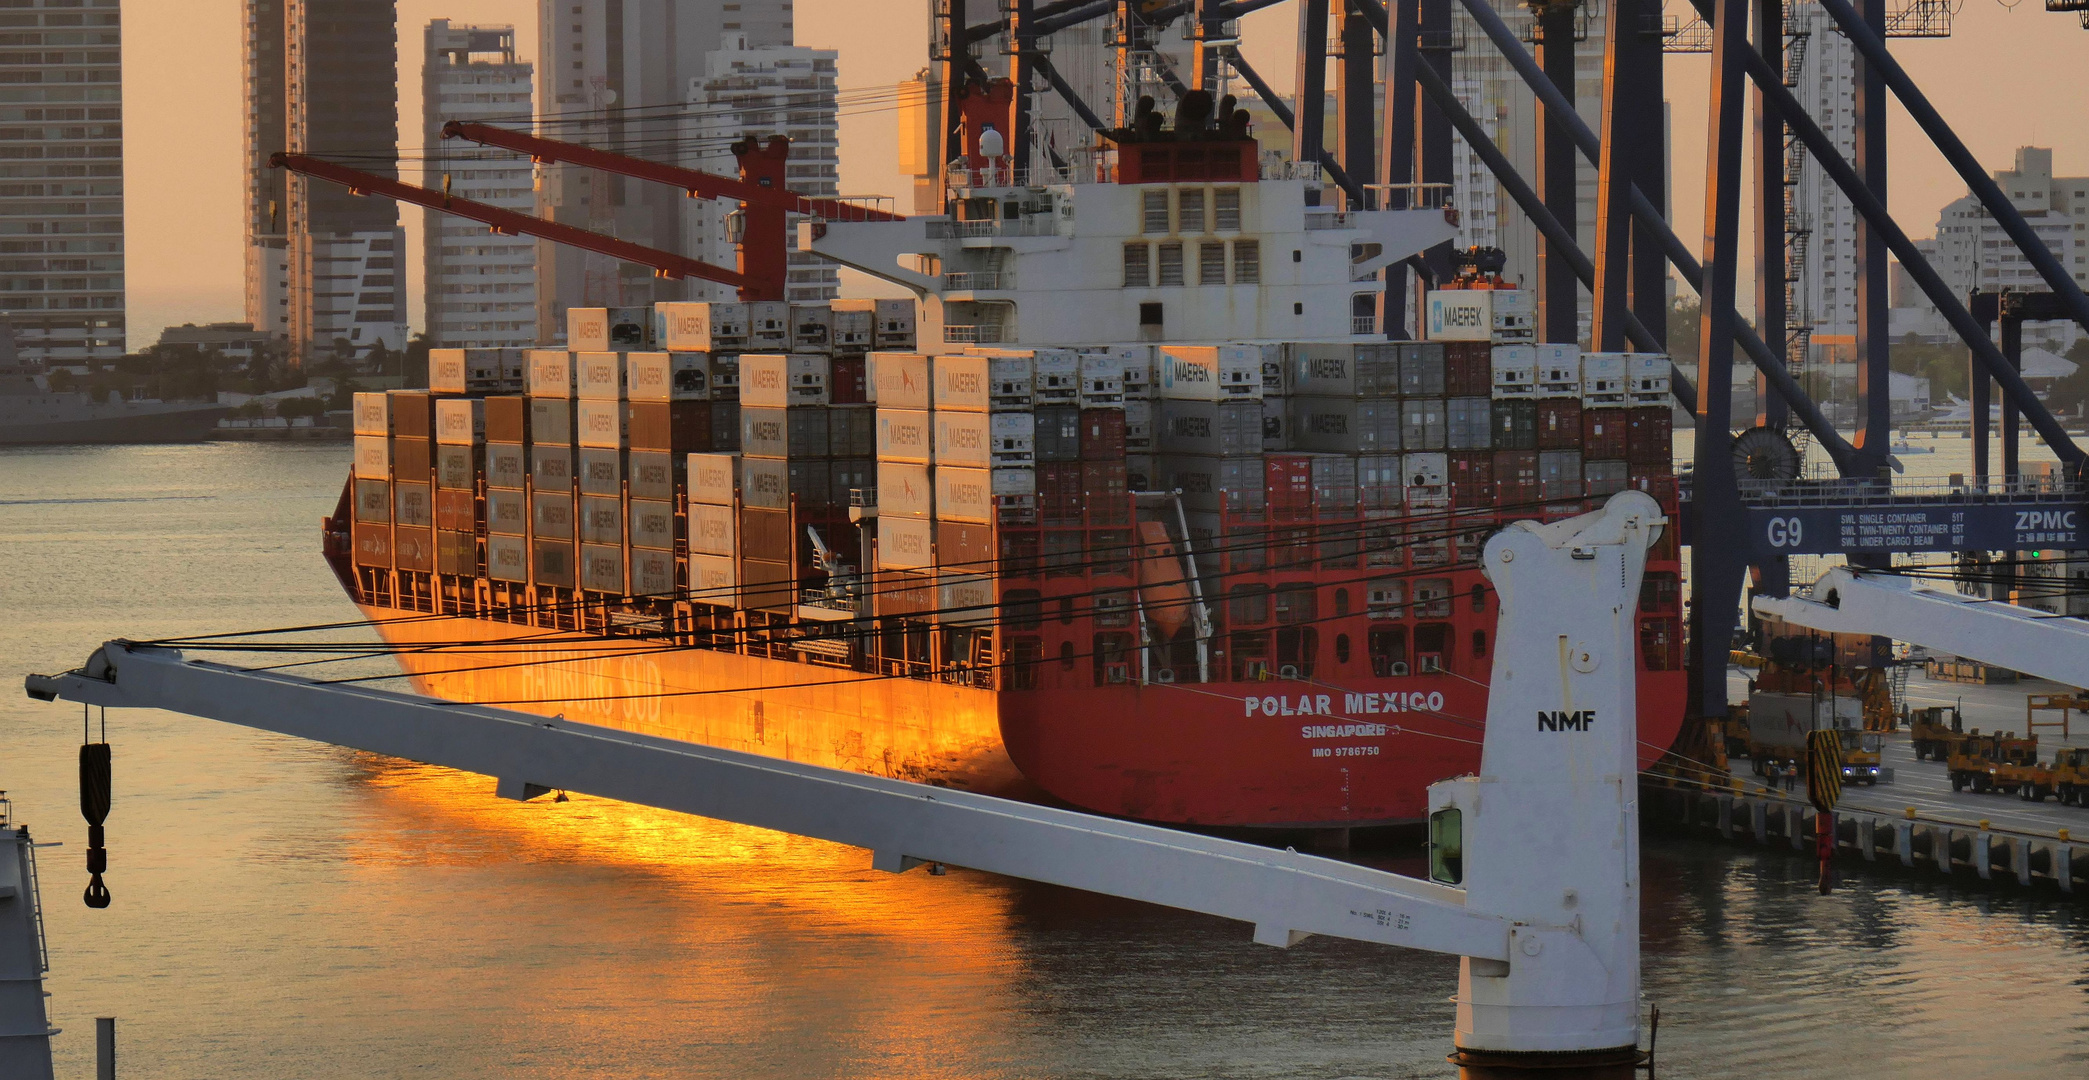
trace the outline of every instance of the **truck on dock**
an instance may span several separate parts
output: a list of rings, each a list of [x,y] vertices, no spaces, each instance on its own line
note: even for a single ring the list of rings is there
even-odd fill
[[[2015,732],[1991,732],[1984,735],[1974,728],[1947,759],[1950,780],[1953,791],[1967,790],[1979,794],[2016,792],[2038,764],[2036,737],[2018,738]]]
[[[1962,711],[1958,706],[1935,706],[1910,710],[1910,741],[1917,760],[1947,761],[1965,739]]]
[[[1865,730],[1863,702],[1859,697],[1835,694],[1758,691],[1750,695],[1747,714],[1748,730],[1746,748],[1757,776],[1772,776],[1771,767],[1796,766],[1804,763],[1809,732],[1819,730],[1836,730],[1843,747],[1843,773],[1845,781],[1875,785],[1880,777],[1880,736]]]
[[[2005,775],[2014,782],[2016,793],[2024,800],[2038,802],[2051,795],[2062,805],[2089,805],[2089,748],[2063,746],[2057,749],[2052,763],[2034,763],[2028,766],[2008,766],[2006,773],[1998,773],[1998,781]]]

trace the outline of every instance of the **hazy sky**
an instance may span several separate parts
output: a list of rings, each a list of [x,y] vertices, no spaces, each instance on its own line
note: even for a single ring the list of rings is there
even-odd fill
[[[152,344],[167,323],[243,319],[241,0],[162,0],[124,6],[129,320],[132,349]],[[2006,9],[1993,0],[1966,0],[1950,40],[1895,40],[1895,53],[1988,168],[2007,167],[2016,146],[2053,145],[2056,172],[2089,174],[2089,99],[2079,81],[2089,64],[2089,34],[2071,14],[2048,13],[2034,0]],[[927,0],[796,0],[798,43],[839,50],[839,85],[844,89],[891,84],[924,66]],[[1702,232],[1707,62],[1704,56],[1673,56],[1666,67],[1673,122],[1673,217],[1678,233],[1694,247]],[[401,47],[400,113],[409,143],[419,143],[419,41],[427,20],[515,24],[524,56],[535,60],[537,4],[527,0],[398,0]],[[1889,131],[1891,208],[1911,236],[1929,236],[1942,205],[1965,192],[1962,183],[1896,106]],[[895,118],[889,110],[842,118],[842,192],[902,194],[908,187],[896,173]],[[1293,8],[1285,4],[1248,17],[1245,50],[1264,76],[1283,88],[1293,80]],[[410,290],[417,324],[420,300],[417,255]],[[417,253],[418,211],[403,217]],[[1682,0],[1669,0],[1671,13],[1685,9]]]

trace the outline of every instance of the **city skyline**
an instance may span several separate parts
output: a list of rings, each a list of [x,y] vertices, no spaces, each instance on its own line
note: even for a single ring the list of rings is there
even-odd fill
[[[243,294],[240,59],[242,0],[199,0],[179,6],[134,5],[126,11],[126,82],[132,86],[175,86],[180,92],[126,94],[129,167],[176,160],[185,166],[128,191],[131,349],[149,345],[163,325],[242,318]],[[2089,132],[2089,99],[2043,92],[2044,73],[2089,65],[2089,37],[2072,16],[1969,5],[1958,16],[1956,36],[1950,41],[1896,40],[1895,52],[1988,169],[2006,168],[2017,145],[2053,145],[2056,172],[2089,174],[2089,140],[2069,146],[2069,132]],[[894,85],[926,65],[927,0],[854,5],[836,0],[797,0],[796,45],[837,50],[840,89]],[[1672,111],[1672,218],[1688,244],[1701,234],[1706,58],[1682,54],[1668,58],[1668,88]],[[1963,194],[1964,186],[1897,107],[1889,123],[1893,176],[1888,202],[1911,235],[1927,235],[1940,207]],[[893,112],[857,111],[841,117],[841,191],[907,196],[906,181],[898,170]],[[517,0],[398,0],[399,25],[413,38],[429,19],[516,24],[518,52],[537,54],[537,5]],[[1295,12],[1286,4],[1247,17],[1244,51],[1274,85],[1291,86],[1293,61],[1285,40],[1294,29]],[[410,73],[397,102],[401,116],[418,117],[418,73]],[[418,251],[419,215],[407,215],[410,248]],[[423,326],[415,289],[412,326]]]

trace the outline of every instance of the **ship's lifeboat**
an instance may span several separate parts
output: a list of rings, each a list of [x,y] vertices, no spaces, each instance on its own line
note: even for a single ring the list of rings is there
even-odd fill
[[[1139,525],[1140,552],[1139,567],[1140,598],[1145,617],[1156,631],[1156,639],[1163,641],[1170,640],[1185,622],[1189,611],[1190,597],[1181,556],[1164,523],[1157,521],[1141,521]]]

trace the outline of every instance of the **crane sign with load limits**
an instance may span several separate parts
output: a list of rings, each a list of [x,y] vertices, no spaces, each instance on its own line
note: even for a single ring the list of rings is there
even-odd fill
[[[170,649],[111,640],[75,672],[27,678],[31,697],[116,707],[160,708],[495,777],[497,794],[522,800],[566,789],[869,848],[874,868],[897,872],[925,864],[952,864],[1251,922],[1255,942],[1285,947],[1317,933],[1462,957],[1452,1058],[1468,1068],[1507,1069],[1576,1067],[1627,1076],[1639,1058],[1639,909],[1635,611],[1647,551],[1666,522],[1650,495],[1626,490],[1590,514],[1554,523],[1516,522],[1488,539],[1482,559],[1501,606],[1480,772],[1431,784],[1427,881],[1296,852],[489,707],[191,660]]]

